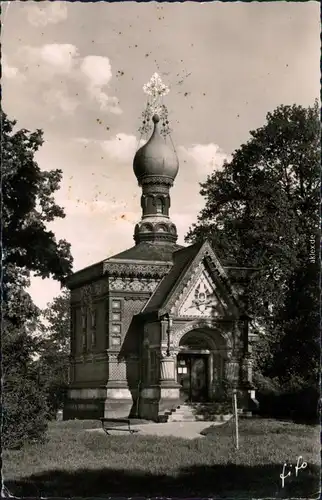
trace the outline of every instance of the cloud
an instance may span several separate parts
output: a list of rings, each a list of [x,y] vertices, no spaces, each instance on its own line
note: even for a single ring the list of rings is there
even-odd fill
[[[193,160],[198,169],[198,173],[205,176],[212,173],[215,170],[221,169],[225,160],[230,161],[232,157],[228,155],[217,145],[213,143],[207,144],[195,144],[188,148],[181,146],[180,150],[184,155]]]
[[[68,11],[67,7],[66,2],[60,2],[55,0],[50,2],[42,3],[42,5],[27,5],[27,18],[28,22],[34,26],[39,27],[43,27],[49,24],[56,24],[63,21],[67,19],[68,15]]]
[[[104,152],[108,154],[110,158],[118,162],[122,163],[126,163],[133,160],[136,151],[140,144],[139,144],[138,140],[134,135],[130,135],[123,133],[118,133],[114,138],[101,142],[101,146]]]
[[[117,97],[109,95],[106,89],[112,78],[112,70],[109,58],[105,57],[92,55],[81,57],[76,46],[68,43],[64,44],[53,43],[40,46],[22,46],[14,56],[16,66],[10,66],[6,63],[5,69],[7,78],[15,78],[21,68],[27,75],[27,81],[24,91],[33,95],[32,99],[43,99],[45,105],[49,105],[50,109],[46,109],[46,114],[52,119],[56,118],[57,110],[71,115],[81,102],[83,106],[98,107],[102,111],[114,114],[122,114]]]
[[[110,61],[107,57],[97,56],[86,56],[83,60],[81,64],[81,71],[87,76],[90,81],[90,85],[96,87],[100,87],[108,84],[112,77],[112,73]]]
[[[3,54],[1,63],[2,69],[2,73],[5,78],[13,80],[14,79],[18,79],[25,80],[25,78],[17,67],[11,66],[8,62],[7,56]]]
[[[91,216],[106,215],[109,223],[117,221],[129,222],[133,223],[137,221],[138,217],[138,213],[130,209],[130,204],[125,201],[113,198],[113,197],[106,200],[98,199],[82,199],[74,197],[72,198],[66,198],[56,199],[59,206],[63,207],[67,216]]]
[[[76,98],[69,96],[66,89],[57,90],[59,89],[51,89],[44,92],[43,96],[45,103],[53,108],[58,107],[64,114],[71,115],[73,114],[80,103]]]
[[[112,77],[112,71],[110,62],[107,57],[90,55],[85,57],[82,62],[80,68],[81,72],[88,78],[88,91],[90,96],[99,103],[101,110],[109,111],[115,114],[121,114],[122,112],[117,98],[112,96],[112,97],[102,90],[103,87],[108,85]]]
[[[133,161],[134,156],[138,148],[142,146],[146,142],[143,140],[139,140],[136,136],[123,133],[119,133],[110,139],[103,141],[89,138],[79,137],[74,139],[74,141],[85,146],[94,146],[98,150],[99,147],[104,153],[108,155],[110,159],[119,164],[125,164]]]
[[[46,44],[40,47],[25,46],[20,49],[20,54],[24,61],[28,63],[28,70],[34,73],[37,73],[38,78],[42,76],[42,79],[49,80],[54,74],[69,74],[76,66],[78,62],[79,56],[78,50],[76,46],[71,44]]]
[[[65,209],[66,215],[80,215],[85,216],[90,215],[105,214],[110,212],[113,207],[110,203],[102,200],[90,201],[70,199],[59,200],[59,205]]]
[[[76,63],[75,58],[79,57],[78,50],[76,46],[71,44],[45,44],[39,51],[40,55],[44,61],[52,66],[59,71],[65,72],[69,72]]]
[[[35,97],[38,102],[41,101],[42,109],[46,110],[46,114],[51,120],[55,119],[57,115],[57,110],[61,112],[65,115],[72,115],[80,104],[80,100],[71,91],[74,75],[79,63],[79,55],[77,47],[71,44],[46,44],[40,47],[25,46],[20,49],[20,60],[23,59],[27,65],[28,73],[27,83],[29,92],[33,94],[36,89],[37,93]]]

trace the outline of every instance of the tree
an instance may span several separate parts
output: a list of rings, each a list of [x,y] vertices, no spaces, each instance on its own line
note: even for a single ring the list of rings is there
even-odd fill
[[[70,341],[70,295],[68,290],[64,289],[61,294],[52,301],[42,313],[42,334],[39,349],[40,356],[37,362],[41,384],[47,395],[47,400],[48,412],[51,417],[55,415],[58,409],[62,407],[66,390],[69,380],[69,363]]]
[[[37,342],[32,334],[37,327],[40,311],[33,303],[26,289],[29,285],[31,272],[44,278],[51,276],[55,279],[62,280],[71,272],[72,260],[70,253],[70,245],[64,240],[56,241],[54,233],[47,229],[46,224],[58,217],[64,217],[64,211],[55,203],[54,193],[58,189],[62,174],[60,170],[42,171],[34,159],[35,154],[43,142],[42,131],[38,130],[32,133],[25,129],[15,130],[16,122],[8,119],[7,115],[1,110],[2,142],[2,177],[1,182],[2,206],[1,245],[3,270],[1,291],[2,295],[2,359],[3,381],[3,422],[2,431],[4,447],[20,447],[25,441],[38,439],[44,434],[46,409],[37,374],[34,368],[33,356],[37,349]]]
[[[193,242],[206,236],[210,237],[226,265],[258,268],[258,272],[252,274],[245,299],[250,316],[264,319],[266,326],[266,334],[259,346],[258,366],[267,375],[285,380],[295,374],[307,380],[316,379],[319,362],[317,345],[318,333],[318,288],[319,217],[320,113],[317,101],[313,106],[306,108],[299,106],[280,106],[273,112],[267,114],[267,123],[257,130],[250,132],[250,140],[234,152],[232,160],[224,165],[222,170],[214,172],[201,186],[201,193],[206,199],[205,207],[198,216],[197,222],[189,231],[186,240]]]

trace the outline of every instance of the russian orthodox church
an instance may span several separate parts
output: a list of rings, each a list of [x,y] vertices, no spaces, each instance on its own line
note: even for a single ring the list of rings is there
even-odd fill
[[[134,173],[142,190],[141,203],[142,215],[134,230],[134,246],[73,274],[67,284],[71,293],[71,333],[70,384],[63,418],[135,417],[157,421],[162,421],[182,403],[194,403],[211,404],[215,408],[228,399],[232,390],[237,390],[239,409],[248,411],[254,403],[251,345],[255,337],[251,333],[250,322],[240,300],[240,270],[226,267],[219,260],[210,242],[206,240],[186,247],[177,244],[177,229],[170,217],[170,190],[178,173],[179,161],[170,136],[165,105],[155,103],[168,90],[155,74],[145,89],[151,97],[143,122],[143,129],[153,125],[153,131],[148,141],[136,152],[133,163]]]

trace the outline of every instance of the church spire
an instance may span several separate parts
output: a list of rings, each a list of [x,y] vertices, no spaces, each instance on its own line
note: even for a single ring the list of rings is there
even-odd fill
[[[151,136],[147,143],[138,150],[134,158],[133,165],[134,172],[142,189],[141,203],[142,211],[141,219],[135,228],[134,237],[136,244],[143,242],[160,243],[175,243],[177,239],[177,232],[176,227],[169,218],[170,198],[170,189],[178,172],[179,164],[176,152],[170,139],[169,133],[166,107],[161,101],[163,96],[170,90],[163,83],[160,77],[155,73],[148,84],[144,85],[144,90],[150,97],[145,115],[145,124],[150,125],[152,120],[154,129]],[[162,131],[160,131],[160,116],[163,123]]]

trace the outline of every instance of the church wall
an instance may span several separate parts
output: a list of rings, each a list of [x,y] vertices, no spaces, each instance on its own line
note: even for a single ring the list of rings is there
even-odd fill
[[[134,299],[133,298],[125,300],[124,315],[123,325],[124,331],[123,340],[128,332],[134,315],[140,313],[146,302],[147,302],[148,298],[140,298]],[[134,337],[136,344],[138,337],[134,329],[131,333]]]
[[[112,417],[126,417],[130,414],[135,415],[137,411],[137,399],[139,388],[141,371],[139,355],[140,351],[140,343],[142,340],[142,333],[140,325],[134,318],[142,309],[149,297],[149,295],[144,296],[133,293],[129,294],[125,292],[121,293],[116,291],[111,293],[109,300],[108,339],[108,354],[109,362],[108,369],[107,398],[105,402],[105,415]],[[114,340],[119,337],[121,342],[117,345]]]
[[[96,311],[97,311],[96,316],[96,344],[92,347],[92,351],[97,353],[102,352],[107,348],[106,323],[106,308],[104,300],[100,300],[95,303]]]
[[[108,278],[103,278],[92,283],[79,286],[77,288],[73,288],[70,293],[71,293],[71,305],[79,305],[86,294],[89,294],[92,299],[95,300],[99,298],[104,298],[108,292]]]
[[[82,363],[75,363],[75,382],[89,381],[93,382],[98,381],[102,381],[107,380],[108,368],[107,361],[97,361],[91,360],[93,361],[86,361]]]
[[[160,322],[153,322],[155,323],[150,323],[148,326],[148,336],[151,348],[153,345],[154,347],[162,345],[161,344],[161,326]]]
[[[108,288],[108,281],[105,279],[95,282],[94,284],[88,285],[71,290],[71,309],[72,313],[71,336],[71,355],[78,355],[84,352],[92,352],[96,353],[104,351],[107,347],[106,342],[105,311],[105,305]],[[84,340],[83,316],[86,315],[86,344]],[[88,288],[87,295],[86,304],[84,307],[84,289]],[[95,329],[92,328],[93,319],[95,323]],[[93,312],[96,318],[91,317]]]
[[[64,418],[97,418],[104,415],[104,403],[106,395],[106,385],[108,377],[108,361],[105,353],[107,332],[105,317],[105,306],[108,280],[104,279],[89,285],[71,290],[71,348],[70,387],[64,411]],[[87,391],[100,391],[95,396]],[[84,312],[86,316],[86,328],[84,328]],[[86,293],[83,291],[87,288]]]
[[[148,299],[148,297],[144,298],[140,297],[134,298],[130,298],[114,294],[109,300],[109,313],[107,330],[108,336],[106,348],[107,348],[113,351],[123,351],[122,354],[131,354],[137,351],[138,341],[139,336],[138,325],[134,324],[133,317],[140,312]],[[117,339],[119,336],[120,342],[118,345],[114,339]],[[114,307],[119,302],[121,307]]]
[[[74,331],[74,337],[75,341],[74,342],[75,350],[73,354],[75,355],[79,355],[83,352],[82,335],[82,320],[81,311],[80,307],[75,307],[74,310],[74,314],[75,324],[73,329]]]
[[[63,415],[63,419],[66,420],[77,418],[78,419],[90,419],[95,420],[100,418],[104,416],[104,399],[97,399],[93,398],[87,399],[76,399],[70,398],[64,405]]]

